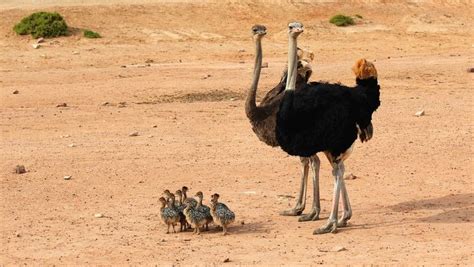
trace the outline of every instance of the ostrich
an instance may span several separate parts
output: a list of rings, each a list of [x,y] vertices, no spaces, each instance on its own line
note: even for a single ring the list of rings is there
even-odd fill
[[[253,79],[252,84],[247,96],[245,108],[246,114],[252,126],[253,130],[259,139],[268,145],[274,147],[279,145],[275,134],[276,116],[282,99],[284,94],[284,90],[287,82],[284,76],[278,85],[267,93],[258,106],[256,103],[256,93],[261,70],[262,58],[262,51],[261,40],[266,34],[266,27],[262,25],[256,25],[252,27],[252,31],[256,46],[256,52]],[[307,180],[310,162],[311,163],[314,175],[313,178],[313,206],[311,212],[300,217],[299,221],[317,220],[319,217],[320,206],[319,193],[319,159],[315,155],[310,157],[300,157],[302,168],[301,185],[297,202],[295,208],[281,212],[280,215],[291,216],[296,216],[301,214],[305,207]],[[295,83],[297,88],[301,88],[305,86],[311,74],[311,67],[307,61],[299,61],[299,67],[295,64],[296,71],[298,72]],[[288,56],[297,60],[298,54],[302,57],[306,56],[304,50],[298,50],[296,43],[296,38],[303,30],[298,23],[290,24],[289,35],[295,37],[290,39],[295,50]],[[309,58],[311,61],[313,56],[310,52]]]
[[[310,83],[301,90],[296,90],[296,62],[295,57],[290,55],[296,53],[296,38],[290,35],[290,39],[295,39],[290,44],[288,71],[287,83],[277,116],[276,127],[276,137],[281,148],[288,154],[303,157],[315,156],[319,152],[324,152],[333,168],[332,172],[335,178],[335,182],[332,209],[327,223],[312,234],[336,233],[338,227],[346,226],[352,215],[352,211],[343,178],[344,172],[344,161],[349,157],[358,134],[362,142],[369,140],[372,136],[373,130],[371,122],[372,114],[380,104],[380,88],[378,84],[376,70],[372,63],[362,59],[357,62],[353,69],[356,76],[356,87],[349,87],[338,84],[322,83]],[[342,218],[337,222],[339,199],[340,194],[342,198],[343,211]]]

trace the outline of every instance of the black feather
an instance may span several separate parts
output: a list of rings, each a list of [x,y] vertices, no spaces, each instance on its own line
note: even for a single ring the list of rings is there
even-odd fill
[[[361,129],[365,129],[371,124],[372,114],[380,104],[380,88],[375,78],[370,78],[366,80],[358,80],[356,87],[348,87],[340,84],[320,83],[310,83],[300,90],[294,90],[286,91],[277,115],[276,132],[278,142],[283,150],[292,155],[306,157],[312,156],[318,152],[327,151],[335,158],[351,147],[357,137],[358,132],[357,125]]]

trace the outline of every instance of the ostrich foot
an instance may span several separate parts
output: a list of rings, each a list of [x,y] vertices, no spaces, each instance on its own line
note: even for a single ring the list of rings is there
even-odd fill
[[[320,228],[314,230],[313,234],[319,234],[332,233],[336,233],[337,231],[337,222],[335,221],[328,221],[328,223]]]
[[[340,219],[337,223],[337,227],[346,227],[348,226],[348,222],[350,219],[350,217],[344,217]]]
[[[280,215],[285,216],[297,216],[301,215],[304,209],[304,207],[300,208],[301,207],[296,207],[294,208],[280,212]]]
[[[317,209],[313,208],[310,213],[306,214],[307,215],[303,215],[297,220],[300,222],[310,221],[314,221],[319,220],[319,215],[320,211]]]

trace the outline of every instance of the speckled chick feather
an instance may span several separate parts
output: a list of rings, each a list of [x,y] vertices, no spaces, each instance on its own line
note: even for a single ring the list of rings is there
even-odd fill
[[[220,195],[216,193],[211,196],[211,214],[216,224],[222,226],[223,230],[223,234],[226,235],[227,233],[227,226],[233,222],[234,222],[235,218],[235,214],[223,203],[218,202],[219,196]]]
[[[178,211],[170,207],[167,207],[167,202],[165,198],[164,197],[160,197],[159,201],[161,202],[160,215],[160,216],[162,220],[167,226],[167,233],[169,233],[169,227],[172,226],[174,234],[175,233],[176,233],[175,229],[175,225],[179,222],[180,217]]]

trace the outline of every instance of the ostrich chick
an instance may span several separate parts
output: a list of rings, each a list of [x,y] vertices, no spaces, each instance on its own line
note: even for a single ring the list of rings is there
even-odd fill
[[[227,235],[227,226],[233,222],[234,222],[235,218],[235,214],[223,203],[218,202],[219,196],[220,195],[216,193],[211,196],[211,214],[213,218],[215,223],[223,227],[223,235]]]
[[[176,233],[175,229],[175,225],[179,222],[179,214],[175,209],[168,207],[166,207],[168,203],[164,197],[160,197],[159,201],[161,202],[160,215],[160,216],[162,220],[167,226],[167,234],[169,233],[169,229],[170,225],[172,226],[174,234],[175,233]]]
[[[203,193],[200,191],[198,192],[197,192],[195,196],[198,198],[198,203],[196,207],[196,210],[205,214],[206,217],[205,230],[208,231],[208,224],[213,222],[213,218],[210,212],[210,208],[207,206],[202,204],[203,197]]]
[[[189,190],[188,187],[184,186],[182,188],[183,199],[183,203],[185,200],[189,200],[190,204],[194,207],[197,205],[197,201],[193,198],[188,198],[187,195],[187,191]]]
[[[183,211],[185,207],[183,203],[183,197],[182,192],[181,190],[177,190],[174,194],[178,196],[178,203],[176,206],[180,216],[180,231],[185,231],[187,228],[188,224],[186,220],[186,218],[183,212]]]
[[[185,208],[183,212],[186,218],[187,222],[191,224],[194,228],[193,234],[200,234],[200,227],[201,227],[207,222],[206,215],[203,213],[198,211],[195,206],[192,205],[192,201],[190,198],[186,198],[184,202]]]

